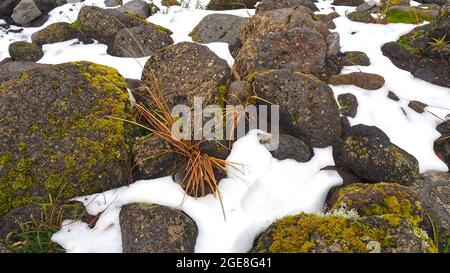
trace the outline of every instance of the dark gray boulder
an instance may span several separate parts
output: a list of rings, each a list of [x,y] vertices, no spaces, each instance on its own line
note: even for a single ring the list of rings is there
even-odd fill
[[[29,43],[24,41],[18,41],[20,42],[15,42],[10,44],[8,50],[11,57],[14,61],[20,61],[35,62],[42,58],[44,54],[43,50],[37,45],[33,43]]]

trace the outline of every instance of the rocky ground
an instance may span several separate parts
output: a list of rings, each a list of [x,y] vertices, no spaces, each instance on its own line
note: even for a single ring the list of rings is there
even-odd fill
[[[176,1],[108,0],[5,0],[0,6],[0,252],[386,252],[448,252],[450,241],[450,30],[449,3],[445,0],[408,1],[320,0],[259,1],[247,0]],[[186,195],[179,181],[187,160],[175,152],[171,144],[125,121],[141,122],[134,106],[136,102],[149,106],[146,87],[155,88],[157,81],[170,106],[180,103],[191,105],[194,96],[202,96],[205,104],[273,103],[280,106],[280,144],[277,150],[269,152],[270,140],[267,133],[252,131],[229,150],[212,141],[205,144],[201,152],[242,164],[242,171],[229,166],[219,185],[222,196],[223,208],[212,194],[197,199]]]

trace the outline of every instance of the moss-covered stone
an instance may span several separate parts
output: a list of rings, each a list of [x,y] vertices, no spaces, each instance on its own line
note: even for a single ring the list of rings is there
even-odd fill
[[[24,61],[35,62],[42,58],[44,55],[43,50],[37,45],[33,43],[29,43],[25,41],[19,41],[10,44],[8,50],[10,55],[13,60],[18,61]]]
[[[403,218],[386,220],[385,218],[378,216],[351,218],[339,216],[324,216],[309,214],[300,214],[298,215],[285,217],[272,224],[257,240],[254,245],[252,252],[289,253],[317,252],[321,253],[336,252],[355,252],[359,253],[376,252],[435,252],[435,248],[431,241],[422,234],[420,229],[411,228],[407,221]],[[399,225],[396,227],[392,227],[390,221],[394,221]],[[377,248],[373,249],[374,244]]]
[[[75,196],[93,193],[126,184],[129,180],[131,129],[123,122],[108,117],[110,116],[133,121],[133,116],[129,107],[125,80],[112,68],[85,62],[79,62],[52,66],[44,69],[34,70],[5,82],[0,85],[0,112],[5,113],[0,123],[0,152],[1,156],[0,177],[0,218],[11,209],[21,205],[33,203],[43,203],[50,198],[54,199],[67,199]],[[12,110],[10,105],[16,105]]]
[[[180,3],[176,0],[162,0],[161,3],[161,5],[168,7],[173,6],[180,6]]]
[[[78,22],[76,21],[71,24],[64,22],[60,22],[51,24],[45,28],[37,32],[32,35],[32,41],[38,45],[41,46],[45,44],[50,44],[62,42],[72,39],[76,38],[81,30],[77,27]]]

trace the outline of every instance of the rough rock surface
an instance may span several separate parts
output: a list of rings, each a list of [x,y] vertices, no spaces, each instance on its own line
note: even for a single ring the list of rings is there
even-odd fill
[[[14,21],[16,23],[23,26],[29,26],[32,21],[37,18],[42,14],[38,7],[33,0],[21,0],[15,7],[11,16],[11,17]]]
[[[37,45],[41,46],[45,44],[50,44],[62,42],[76,38],[83,33],[78,32],[71,24],[64,22],[59,22],[51,24],[45,28],[33,34],[31,38],[33,43],[37,44]]]
[[[204,17],[194,29],[189,34],[194,42],[202,43],[207,44],[207,43],[220,42],[228,43],[230,51],[233,56],[236,56],[238,52],[242,45],[240,39],[240,32],[241,26],[249,19],[242,17],[233,15],[223,14],[211,14]]]
[[[342,146],[338,149],[337,153],[339,153],[341,158],[335,158],[336,162],[355,174],[362,179],[368,182],[378,182],[382,181],[389,182],[395,182],[405,185],[412,183],[418,176],[419,172],[417,159],[391,142],[386,134],[376,127],[360,124],[350,128],[344,136]]]
[[[366,66],[370,65],[370,60],[368,56],[363,52],[357,51],[347,51],[342,54],[341,60],[341,64],[344,66],[356,66],[354,65]]]
[[[419,229],[414,228],[407,219],[400,217],[396,225],[393,225],[382,216],[377,216],[350,218],[339,216],[322,216],[310,214],[300,214],[298,215],[285,217],[272,224],[269,228],[264,231],[254,244],[252,252],[271,253],[337,253],[342,252],[365,253],[371,252],[386,253],[398,253],[435,252],[436,250],[426,233]]]
[[[286,0],[282,1],[276,0],[261,0],[256,9],[256,14],[265,12],[271,10],[279,9],[284,8],[290,8],[296,6],[303,6],[308,8],[312,11],[317,11],[319,10],[314,3],[316,1],[310,0]]]
[[[170,35],[173,33],[157,25],[150,24],[146,25],[123,29],[117,33],[112,43],[108,48],[108,53],[113,56],[121,57],[138,58],[149,56],[155,54],[165,47],[174,43]]]
[[[446,245],[450,237],[450,173],[443,173],[430,171],[423,174],[423,176],[412,184],[412,187],[416,192],[423,206],[425,212],[432,220],[434,225],[437,230],[439,238],[438,246],[440,251],[444,251]]]
[[[279,145],[277,150],[271,152],[272,156],[278,160],[293,159],[299,162],[306,162],[310,160],[314,154],[313,149],[302,140],[298,138],[285,134],[281,134],[279,137]]]
[[[441,136],[434,142],[433,147],[435,153],[447,166],[450,170],[450,121],[448,121],[441,123],[437,128],[437,129],[441,134]]]
[[[11,57],[14,61],[20,61],[35,62],[42,58],[44,55],[43,51],[38,45],[31,43],[29,43],[24,41],[20,41],[18,42],[14,42],[10,44],[8,50]]]
[[[366,0],[334,0],[332,4],[332,5],[341,6],[352,6],[356,7],[366,2],[364,1]]]
[[[185,213],[168,207],[157,205],[141,203],[123,205],[120,215],[120,222],[122,237],[123,253],[193,253],[198,231],[195,222]]]
[[[360,72],[352,72],[348,74],[333,75],[329,79],[329,84],[336,85],[354,85],[367,90],[376,90],[380,88],[384,85],[385,81],[383,77],[379,75],[370,73]]]
[[[340,135],[340,119],[339,110],[332,91],[330,87],[313,76],[287,70],[274,70],[255,74],[253,85],[258,96],[270,102],[280,106],[280,125],[283,129],[287,130],[289,134],[302,138],[306,136],[314,147],[325,147],[330,145],[333,141],[335,137]]]
[[[292,69],[296,71],[311,74],[320,72],[324,66],[328,50],[326,42],[323,36],[313,29],[305,27],[301,28],[295,28],[288,31],[266,33],[266,35],[248,40],[241,49],[236,58],[236,68],[238,73],[241,77],[245,77],[255,72],[271,69]]]
[[[135,15],[142,18],[148,18],[151,14],[151,12],[150,7],[148,3],[142,0],[134,0],[124,4],[118,8],[118,11],[125,13],[132,14],[130,15]]]
[[[226,61],[220,58],[206,46],[187,42],[183,42],[178,44],[169,46],[163,51],[151,57],[147,62],[144,68],[143,77],[143,81],[150,86],[154,85],[154,79],[151,75],[153,70],[156,78],[169,103],[173,105],[181,103],[192,106],[194,101],[194,97],[203,97],[203,104],[215,103],[220,105],[225,97],[226,87],[231,78],[230,69]]]
[[[19,75],[24,72],[29,71],[33,69],[46,67],[48,65],[42,64],[38,64],[33,62],[15,61],[10,61],[6,63],[5,63],[0,66],[0,84],[4,81],[8,79]]]
[[[116,34],[124,28],[129,28],[148,24],[148,22],[135,16],[126,14],[114,9],[103,9],[93,6],[83,6],[80,10],[77,20],[74,27],[85,34],[89,37],[97,40],[108,45],[113,41]]]
[[[339,104],[340,108],[341,114],[347,116],[354,118],[356,116],[358,107],[358,102],[356,96],[350,93],[344,93],[346,94],[342,94],[338,95],[337,100]]]
[[[250,8],[248,9],[254,8],[258,0],[211,0],[207,6],[208,11],[209,10],[226,10],[237,9]]]
[[[85,62],[77,62],[52,66],[31,70],[0,84],[0,110],[2,117],[0,124],[0,217],[15,207],[26,204],[46,202],[49,196],[63,200],[77,196],[89,194],[125,185],[129,182],[131,141],[132,135],[128,124],[106,117],[110,116],[130,120],[134,120],[130,110],[125,80],[112,68]]]
[[[369,23],[374,23],[375,21],[369,11],[365,10],[359,10],[352,12],[351,12],[346,15],[348,19],[349,19],[356,22]]]

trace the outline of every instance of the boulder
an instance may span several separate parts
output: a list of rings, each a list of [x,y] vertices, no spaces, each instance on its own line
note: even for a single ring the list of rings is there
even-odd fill
[[[133,145],[133,151],[135,166],[135,171],[137,172],[134,176],[135,180],[150,179],[174,174],[177,169],[177,164],[180,160],[179,156],[173,150],[168,143],[167,143],[158,136],[150,135],[138,139]]]
[[[342,94],[338,95],[337,100],[339,104],[341,114],[347,116],[354,118],[356,116],[358,107],[358,101],[355,95],[354,95],[350,93],[344,93],[346,94]]]
[[[24,41],[18,41],[20,42],[15,42],[10,44],[8,50],[11,57],[14,61],[22,61],[35,62],[42,58],[44,54],[43,50],[37,45],[33,43],[29,43]]]
[[[275,70],[258,73],[254,76],[253,85],[257,95],[263,99],[280,106],[280,126],[290,134],[290,135],[309,140],[314,147],[325,147],[331,145],[336,137],[340,135],[340,119],[339,110],[330,87],[313,76],[287,70]]]
[[[44,67],[27,71],[0,84],[0,112],[2,116],[0,123],[0,218],[13,208],[26,204],[46,202],[48,198],[63,200],[119,187],[129,183],[131,152],[130,142],[134,137],[131,125],[115,119],[108,118],[109,116],[132,121],[134,117],[130,109],[125,80],[112,68],[85,62],[77,62]]]
[[[13,13],[14,7],[21,1],[19,0],[5,0],[0,3],[0,15],[3,15],[9,17]]]
[[[397,101],[401,100],[400,99],[394,92],[390,91],[388,91],[388,93],[387,97],[392,100]]]
[[[138,58],[149,56],[155,54],[165,47],[174,43],[170,35],[173,33],[170,31],[157,25],[149,24],[120,30],[116,35],[112,44],[108,48],[108,53],[113,56],[121,57]]]
[[[330,32],[325,24],[314,19],[314,14],[307,8],[302,6],[298,6],[293,8],[287,8],[272,10],[252,16],[241,28],[240,37],[243,44],[245,44],[249,39],[260,37],[272,32],[282,32],[294,29],[295,28],[304,27],[312,29],[323,35],[324,40],[330,33]]]
[[[358,217],[347,217],[331,215],[323,216],[303,213],[298,215],[285,217],[277,221],[267,228],[255,242],[251,252],[264,253],[339,253],[343,252],[358,253],[419,253],[437,252],[435,247],[424,231],[411,225],[408,220],[401,216],[394,226],[382,216]]]
[[[308,8],[312,11],[317,11],[319,10],[314,3],[316,1],[312,0],[287,0],[283,1],[275,0],[261,0],[256,9],[256,14],[257,14],[272,10],[286,8],[291,8],[297,6],[303,6]]]
[[[247,81],[241,80],[239,81],[233,81],[230,85],[228,90],[227,99],[227,104],[233,105],[237,105],[241,104],[246,101],[249,96],[251,96],[253,89],[252,91],[251,86]]]
[[[236,58],[236,70],[241,77],[245,77],[253,73],[273,69],[291,69],[296,71],[310,74],[319,73],[325,65],[325,62],[328,51],[327,45],[323,35],[311,28],[304,27],[278,32],[271,32],[261,37],[253,38],[246,42],[239,52]]]
[[[437,238],[435,238],[435,243],[439,248],[439,252],[444,252],[446,245],[448,248],[448,243],[450,239],[450,174],[432,171],[425,172],[422,177],[413,182],[412,187],[415,191],[422,204],[425,214],[430,217],[436,232],[437,232]]]
[[[17,61],[10,61],[0,66],[0,84],[4,81],[8,80],[9,79],[20,75],[21,73],[29,71],[33,69],[46,67],[48,65],[42,64],[38,64],[33,62]]]
[[[250,9],[254,8],[258,0],[211,0],[207,6],[206,9],[211,10],[223,10],[242,9],[246,9],[244,8]]]
[[[327,51],[327,57],[332,57],[337,56],[340,52],[340,38],[339,33],[335,32],[333,32],[326,36],[326,42],[328,50]]]
[[[151,11],[150,7],[148,3],[142,0],[133,0],[131,1],[126,3],[119,7],[117,10],[124,13],[128,13],[128,14],[137,16],[143,18],[147,18],[151,15]]]
[[[114,9],[103,9],[93,6],[83,6],[80,10],[77,20],[73,25],[76,29],[91,38],[99,41],[108,45],[113,42],[115,35],[121,30],[125,28],[129,28],[148,24],[148,22],[135,16],[126,14]]]
[[[220,58],[213,52],[208,47],[194,43],[184,42],[166,47],[164,51],[159,52],[151,57],[147,62],[144,68],[142,81],[151,89],[155,87],[155,82],[158,83],[170,105],[183,104],[192,106],[194,101],[194,97],[202,97],[204,105],[213,103],[221,105],[226,94],[226,87],[231,78],[230,69],[226,61]]]
[[[375,21],[369,11],[365,10],[359,10],[346,14],[346,17],[352,21],[364,23],[375,23]]]
[[[16,23],[23,26],[29,26],[32,21],[37,18],[42,14],[38,7],[33,0],[21,0],[15,7],[11,16],[11,17],[14,21]]]
[[[363,52],[357,51],[346,51],[348,52],[344,52],[341,58],[341,65],[346,66],[353,66],[357,65],[362,66],[366,66],[370,65],[370,60],[368,56]]]
[[[120,213],[120,222],[122,237],[122,245],[124,253],[193,253],[198,232],[195,222],[184,212],[167,207],[153,204],[138,203],[128,204],[123,206]]]
[[[82,34],[78,32],[76,28],[74,28],[71,24],[64,22],[54,23],[49,25],[45,28],[35,33],[31,36],[32,42],[40,46],[46,44],[50,44],[62,42],[73,39],[77,38],[77,37]]]
[[[327,199],[327,207],[329,211],[352,210],[356,211],[359,216],[372,216],[376,215],[385,217],[386,220],[391,221],[394,225],[399,216],[407,218],[413,224],[418,224],[425,220],[423,208],[418,196],[413,188],[400,185],[396,183],[382,183],[373,184],[355,183],[344,186],[331,191]]]
[[[377,127],[360,124],[350,128],[344,137],[342,145],[336,152],[340,154],[340,158],[335,158],[336,164],[341,165],[365,181],[370,182],[396,182],[403,185],[407,185],[415,181],[419,174],[418,162],[416,158],[391,142],[387,135]]]
[[[439,129],[442,135],[434,142],[433,147],[435,153],[447,166],[450,170],[450,122],[448,121],[447,121],[440,124],[437,129]]]
[[[229,49],[232,55],[236,56],[238,52],[242,45],[240,39],[240,32],[241,26],[249,19],[233,15],[223,14],[211,14],[204,17],[194,29],[189,34],[194,42],[202,43],[207,44],[207,43],[222,42],[229,44]]]
[[[279,137],[279,145],[276,150],[271,152],[272,156],[278,160],[293,159],[299,162],[307,162],[312,158],[314,154],[313,149],[302,140],[298,138],[285,134],[281,134]]]
[[[385,81],[383,77],[379,75],[370,73],[360,72],[351,72],[353,73],[346,74],[334,75],[329,78],[329,84],[334,85],[354,85],[367,90],[376,90],[380,88],[384,85]]]
[[[106,7],[112,7],[119,6],[123,4],[123,0],[105,0],[104,3]]]
[[[352,6],[356,7],[366,2],[364,1],[366,0],[334,0],[332,3],[332,5],[339,6]]]

